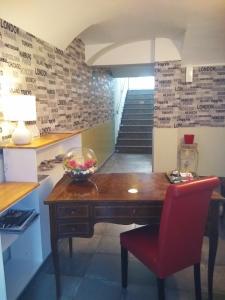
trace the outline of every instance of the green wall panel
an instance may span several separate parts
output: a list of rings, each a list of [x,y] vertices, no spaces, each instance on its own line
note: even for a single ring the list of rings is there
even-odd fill
[[[97,157],[98,163],[100,167],[105,161],[114,151],[115,146],[114,131],[114,125],[113,121],[109,121],[111,122],[104,123],[95,127],[85,130],[82,134],[82,146],[85,147],[93,149]]]

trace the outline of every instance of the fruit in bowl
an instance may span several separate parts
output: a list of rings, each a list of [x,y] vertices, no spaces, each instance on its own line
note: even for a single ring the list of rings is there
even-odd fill
[[[95,154],[93,150],[88,148],[71,148],[65,155],[63,161],[64,168],[66,173],[76,181],[83,181],[87,180],[89,176],[96,172],[97,168],[97,159]]]

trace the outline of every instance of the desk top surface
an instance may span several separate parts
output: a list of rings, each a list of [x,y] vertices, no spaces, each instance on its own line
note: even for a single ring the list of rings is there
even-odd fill
[[[112,173],[108,174],[93,174],[89,181],[78,183],[74,182],[70,177],[66,175],[58,182],[45,202],[47,204],[53,204],[61,202],[94,201],[131,201],[145,202],[149,201],[157,203],[162,202],[165,198],[167,188],[170,184],[164,173]],[[218,200],[223,199],[218,192],[213,192],[212,200]],[[137,193],[132,193],[132,189],[136,189]]]

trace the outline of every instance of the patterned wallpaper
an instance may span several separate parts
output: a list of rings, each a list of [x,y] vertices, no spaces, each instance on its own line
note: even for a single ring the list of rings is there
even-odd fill
[[[193,83],[185,83],[185,68],[181,66],[180,60],[175,62],[166,62],[156,63],[155,68],[155,100],[154,123],[154,127],[193,127],[200,126],[225,127],[225,66],[202,66],[194,68],[193,77]]]
[[[84,45],[81,40],[75,39],[64,52],[9,23],[0,19],[0,97],[9,94],[16,94],[35,95],[37,100],[37,109],[38,117],[37,124],[41,132],[44,133],[54,130],[69,130],[81,128],[88,128],[111,119],[113,115],[113,80],[109,73],[102,69],[89,67],[85,64],[84,57]]]
[[[7,22],[0,19],[0,97],[9,94],[32,94],[36,96],[38,117],[37,123],[41,133],[49,132],[53,130],[68,130],[91,127],[109,120],[113,117],[113,80],[109,73],[103,69],[87,67],[84,60],[84,45],[81,40],[75,39],[65,51],[60,50]],[[155,79],[156,85],[155,102],[154,127],[225,126],[225,66],[194,67],[194,77],[192,83],[185,83],[185,70],[181,65],[180,61],[174,62],[161,62],[155,64]]]

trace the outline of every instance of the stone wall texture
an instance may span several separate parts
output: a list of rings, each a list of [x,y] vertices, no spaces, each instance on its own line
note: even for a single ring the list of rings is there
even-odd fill
[[[84,128],[88,128],[112,119],[113,115],[113,80],[109,73],[102,69],[89,67],[85,64],[84,49],[84,43],[79,39],[75,39],[65,51],[58,49],[13,25],[5,21],[0,19],[0,97],[4,97],[4,95],[13,94],[35,95],[37,102],[37,113],[38,117],[37,124],[42,134],[57,130],[70,130]]]
[[[155,95],[154,118],[154,127],[166,127],[170,128],[177,127],[193,127],[200,126],[221,127],[225,127],[225,66],[206,66],[194,67],[193,78],[193,83],[185,83],[185,68],[181,66],[180,60],[175,62],[164,62],[156,63],[155,68]]]

